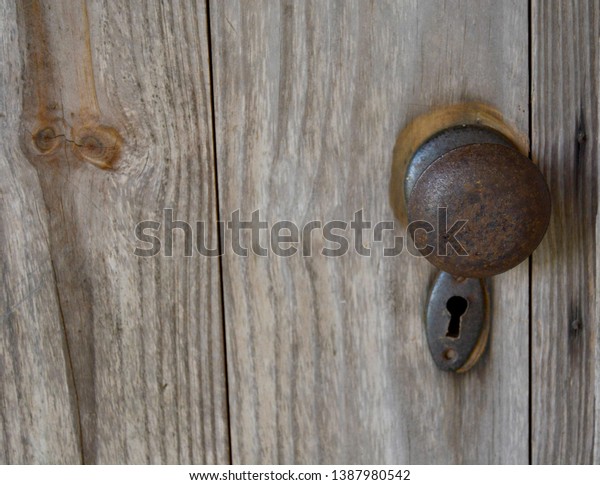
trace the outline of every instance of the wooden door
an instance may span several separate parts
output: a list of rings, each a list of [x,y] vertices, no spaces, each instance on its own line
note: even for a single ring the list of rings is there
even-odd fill
[[[0,345],[0,463],[598,463],[598,307],[598,124],[600,1],[569,1],[227,1],[138,2],[1,0],[0,131],[2,278]],[[313,221],[351,221],[358,210],[370,221],[395,221],[390,201],[392,156],[399,132],[415,117],[447,104],[478,101],[494,107],[521,137],[544,174],[552,193],[553,215],[547,236],[530,260],[492,280],[492,331],[486,355],[465,375],[439,372],[428,353],[422,316],[435,269],[406,252],[390,259],[381,250],[404,232],[399,224],[380,241],[366,241],[372,255],[323,256],[326,241],[316,231],[309,246],[289,257],[236,254],[227,222],[235,214],[247,222],[255,211],[267,222],[290,221],[301,228]],[[176,236],[170,257],[164,249],[152,258],[136,254],[139,222],[156,221],[166,227]],[[223,250],[223,257],[207,257],[190,247],[186,226],[210,248]],[[268,234],[257,242],[269,248]]]

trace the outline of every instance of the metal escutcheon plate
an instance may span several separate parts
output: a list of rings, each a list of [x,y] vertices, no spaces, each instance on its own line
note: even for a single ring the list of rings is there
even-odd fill
[[[484,279],[459,278],[440,271],[433,285],[429,298],[426,323],[428,344],[434,361],[439,369],[447,371],[464,372],[470,369],[478,360],[485,350],[489,333],[489,324],[488,297]]]

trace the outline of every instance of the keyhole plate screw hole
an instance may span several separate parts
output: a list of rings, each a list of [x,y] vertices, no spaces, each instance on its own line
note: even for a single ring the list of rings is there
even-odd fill
[[[453,349],[449,348],[443,352],[443,359],[450,362],[451,361],[455,360],[457,356],[457,352]]]

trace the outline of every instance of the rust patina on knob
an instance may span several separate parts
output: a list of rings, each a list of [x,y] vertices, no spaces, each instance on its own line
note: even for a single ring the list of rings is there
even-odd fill
[[[466,125],[445,130],[431,138],[415,154],[406,175],[404,188],[408,210],[409,230],[417,248],[436,267],[455,276],[481,278],[492,276],[507,271],[525,260],[540,243],[546,231],[550,217],[550,194],[544,178],[535,164],[517,150],[507,138],[490,128]]]

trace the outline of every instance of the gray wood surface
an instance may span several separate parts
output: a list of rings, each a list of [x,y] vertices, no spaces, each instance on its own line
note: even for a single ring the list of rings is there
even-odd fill
[[[2,38],[2,134],[12,142],[2,145],[2,253],[4,286],[0,345],[2,350],[1,459],[8,462],[179,463],[228,462],[229,450],[219,260],[184,256],[181,230],[171,257],[140,258],[135,255],[134,225],[146,219],[161,221],[163,208],[173,208],[175,219],[207,221],[207,243],[216,247],[216,196],[212,139],[210,75],[205,3],[187,2],[77,2],[65,1],[19,2],[17,30],[13,2],[4,2]],[[15,137],[22,117],[21,142]]]
[[[382,243],[374,243],[370,259],[352,253],[340,258],[235,256],[227,239],[223,272],[233,463],[315,463],[526,463],[528,459],[528,263],[494,279],[493,326],[489,351],[480,363],[465,376],[438,372],[428,353],[423,323],[426,295],[434,273],[428,263],[405,254],[395,258],[382,258]],[[388,188],[395,140],[403,126],[417,115],[444,104],[462,101],[482,101],[496,106],[516,129],[528,133],[528,10],[527,1],[295,2],[216,1],[210,2],[218,171],[221,218],[240,208],[245,221],[256,208],[264,221],[290,220],[301,226],[312,219],[351,221],[354,212],[363,209],[370,220],[393,220]],[[325,242],[316,231],[312,250],[318,254]],[[385,236],[386,244],[403,232],[398,228]]]
[[[532,282],[532,462],[537,463],[600,463],[600,379],[599,338],[600,298],[598,286],[600,259],[597,249],[600,233],[598,221],[598,159],[600,152],[599,123],[600,59],[600,2],[583,0],[570,2],[547,2],[539,0],[532,3],[532,151],[548,180],[552,195],[553,213],[549,231],[539,249],[533,255]]]
[[[21,79],[23,64],[19,51],[19,38],[17,30],[17,14],[14,2],[3,0],[0,4],[0,144],[0,267],[2,278],[0,297],[0,463],[77,463],[80,459],[79,433],[77,418],[77,406],[72,393],[72,378],[66,351],[65,338],[49,246],[49,232],[47,212],[34,168],[30,165],[20,149],[19,127],[23,91]]]
[[[0,463],[229,463],[269,463],[528,463],[600,463],[600,374],[598,218],[600,49],[600,1],[531,2],[530,25],[527,1],[225,1],[171,2],[0,0],[0,274]],[[488,352],[467,375],[440,373],[430,359],[423,325],[426,297],[435,272],[427,262],[408,255],[382,257],[383,247],[405,233],[400,225],[384,234],[384,242],[365,241],[373,255],[327,258],[319,253],[328,244],[318,229],[300,250],[312,250],[312,257],[240,256],[233,254],[231,232],[225,233],[222,276],[217,258],[186,257],[182,230],[176,231],[172,257],[136,257],[135,224],[146,219],[162,222],[167,207],[179,221],[205,221],[207,246],[219,247],[215,218],[229,219],[238,208],[244,221],[257,209],[263,221],[290,220],[301,228],[311,220],[350,222],[358,209],[372,222],[395,220],[390,201],[392,158],[397,137],[407,122],[440,106],[465,101],[487,103],[498,109],[509,126],[532,141],[532,153],[550,184],[554,210],[549,232],[531,261],[531,288],[528,263],[493,279],[492,330]],[[269,236],[263,229],[259,243],[268,248]],[[213,95],[216,148],[213,144]],[[246,230],[242,243],[252,244]]]

